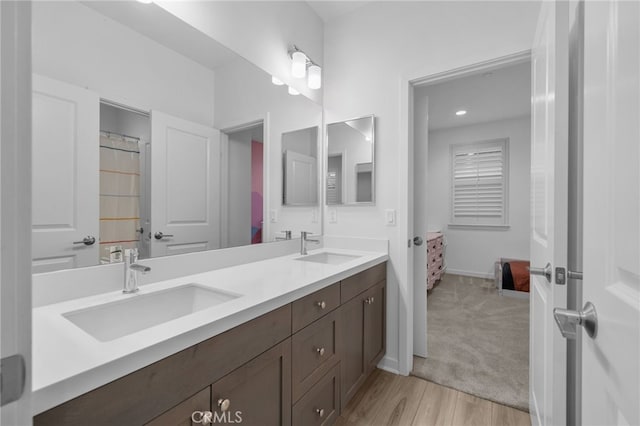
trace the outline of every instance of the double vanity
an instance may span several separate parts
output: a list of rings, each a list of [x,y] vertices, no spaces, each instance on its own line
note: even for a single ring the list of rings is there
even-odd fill
[[[341,248],[321,248],[306,255],[290,254],[143,285],[134,294],[125,294],[120,290],[35,307],[33,316],[34,336],[33,348],[35,424],[189,424],[194,420],[204,423],[212,420],[250,424],[331,424],[380,360],[385,352],[386,270],[386,248],[376,252]]]

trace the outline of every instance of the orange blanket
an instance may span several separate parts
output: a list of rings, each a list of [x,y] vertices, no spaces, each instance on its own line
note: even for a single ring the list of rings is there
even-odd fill
[[[528,268],[530,263],[527,261],[511,261],[509,262],[513,279],[515,289],[518,291],[529,292],[530,288],[530,277]]]

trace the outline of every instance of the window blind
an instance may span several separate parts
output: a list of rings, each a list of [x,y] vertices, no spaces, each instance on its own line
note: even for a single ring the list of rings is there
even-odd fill
[[[506,223],[506,165],[506,140],[498,140],[465,145],[453,145],[452,150],[452,220],[454,224],[502,225]]]

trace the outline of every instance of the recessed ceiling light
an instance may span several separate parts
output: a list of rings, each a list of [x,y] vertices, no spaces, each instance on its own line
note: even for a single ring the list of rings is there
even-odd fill
[[[467,112],[466,110],[459,110],[458,112],[457,110],[455,114],[458,116],[462,116],[468,113]]]

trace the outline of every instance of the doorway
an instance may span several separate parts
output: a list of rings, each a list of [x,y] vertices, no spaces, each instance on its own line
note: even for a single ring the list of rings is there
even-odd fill
[[[264,127],[263,122],[259,121],[236,127],[229,130],[223,131],[222,146],[223,155],[222,172],[222,181],[223,199],[227,200],[221,204],[226,207],[222,213],[222,236],[221,247],[225,248],[262,243],[264,232]]]
[[[528,386],[529,360],[529,303],[528,299],[529,219],[531,64],[527,53],[512,58],[425,80],[413,86],[414,175],[414,355],[413,374],[431,381],[526,411],[529,405]]]

